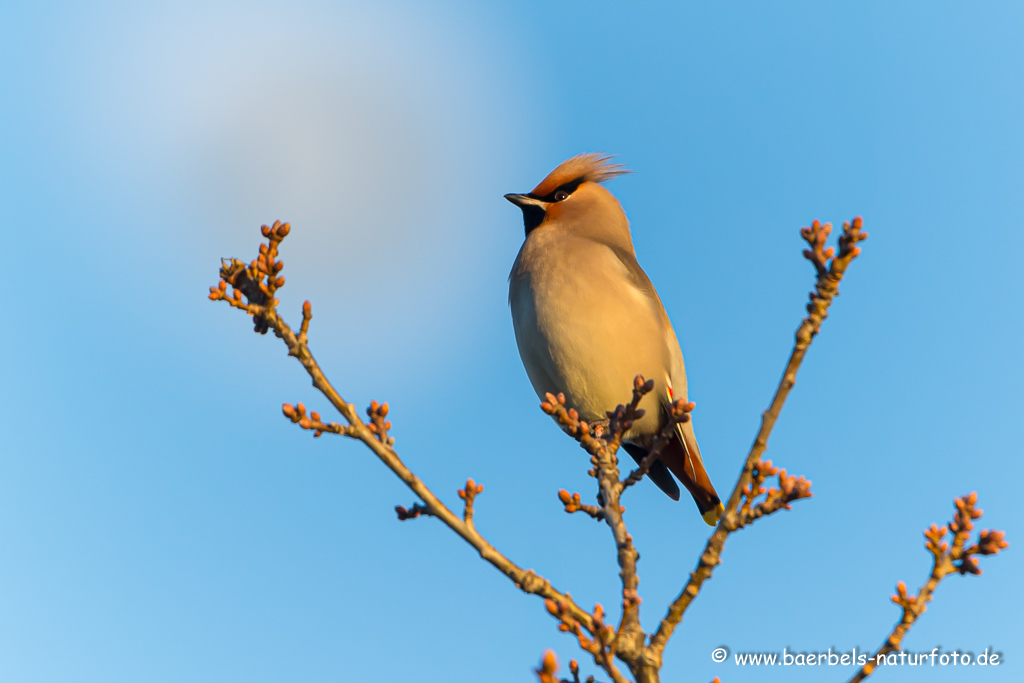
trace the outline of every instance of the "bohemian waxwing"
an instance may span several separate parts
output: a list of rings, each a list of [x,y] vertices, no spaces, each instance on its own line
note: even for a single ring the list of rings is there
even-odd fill
[[[593,424],[606,421],[606,414],[630,395],[637,373],[654,380],[658,409],[648,406],[645,414],[624,437],[624,448],[638,463],[648,451],[655,435],[665,423],[667,406],[675,399],[687,399],[687,385],[680,345],[657,292],[636,259],[627,218],[615,197],[600,184],[627,171],[600,154],[581,154],[562,163],[528,194],[508,194],[504,197],[522,209],[526,235],[509,277],[509,299],[518,349],[533,388],[542,399],[546,392],[565,394],[567,407],[575,408],[583,419]],[[676,501],[680,494],[673,473],[690,492],[707,524],[715,525],[724,508],[704,468],[691,420],[681,424],[648,475],[657,486]]]

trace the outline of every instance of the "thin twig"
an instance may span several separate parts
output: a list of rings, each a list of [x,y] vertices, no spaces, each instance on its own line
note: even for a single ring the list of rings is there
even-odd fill
[[[476,496],[483,492],[484,488],[483,484],[477,484],[472,478],[468,478],[465,487],[466,488],[458,490],[458,495],[464,502],[463,520],[469,527],[475,529],[473,521],[474,513],[474,503]]]
[[[558,493],[559,500],[563,503],[564,510],[568,513],[582,512],[597,521],[602,521],[606,518],[602,507],[582,503],[581,496],[579,493],[570,493],[566,490],[562,489]]]
[[[1008,547],[1003,531],[981,530],[976,543],[968,546],[967,542],[974,527],[973,520],[980,518],[984,512],[976,508],[977,494],[972,492],[955,500],[956,512],[952,521],[945,527],[932,526],[925,530],[926,547],[932,555],[933,565],[930,577],[914,596],[908,595],[905,584],[901,581],[897,585],[897,594],[890,599],[902,609],[901,618],[881,646],[851,679],[849,683],[858,683],[868,677],[888,654],[900,650],[902,641],[913,625],[925,610],[938,584],[947,576],[954,573],[976,575],[982,573],[975,560],[975,555],[993,555]],[[948,529],[952,536],[952,546],[942,541]]]
[[[636,565],[639,557],[623,518],[624,509],[620,503],[621,495],[632,475],[620,481],[617,453],[624,436],[645,413],[638,406],[643,397],[654,389],[654,382],[639,375],[635,378],[631,401],[607,413],[607,425],[593,430],[574,410],[565,408],[565,396],[548,394],[541,407],[590,453],[593,468],[589,473],[598,480],[598,507],[583,506],[577,497],[560,490],[559,496],[568,511],[584,511],[596,519],[604,520],[612,532],[616,546],[622,589],[622,613],[619,625],[614,630],[614,638],[607,642],[599,637],[595,638],[600,649],[593,652],[597,663],[616,681],[619,674],[614,670],[613,656],[626,663],[638,681],[656,680],[661,659],[651,659],[649,649],[645,647],[646,635],[640,623],[640,598],[638,592],[639,579]],[[670,421],[673,425],[686,420],[694,405],[678,401],[670,407]],[[595,614],[595,622],[603,619]],[[667,433],[657,438],[668,438]]]
[[[593,616],[577,605],[568,594],[553,587],[549,581],[531,570],[521,568],[492,546],[475,528],[471,521],[459,518],[404,464],[393,447],[393,439],[386,434],[390,424],[385,421],[387,405],[371,404],[369,424],[362,422],[354,405],[345,401],[324,375],[309,348],[306,340],[312,311],[307,301],[303,307],[303,319],[298,336],[278,313],[275,293],[285,282],[279,274],[284,263],[277,259],[278,246],[290,231],[290,224],[277,222],[271,227],[263,226],[262,231],[269,243],[260,245],[260,256],[248,265],[236,260],[226,260],[222,263],[220,284],[210,289],[210,300],[225,300],[232,306],[246,311],[254,320],[255,331],[264,334],[270,329],[286,344],[289,354],[300,362],[312,379],[314,385],[349,424],[342,427],[345,435],[360,441],[369,449],[423,501],[418,512],[437,518],[477,550],[481,557],[508,577],[521,591],[563,603],[574,619],[589,628],[593,628]],[[229,284],[232,288],[231,294],[226,291]]]
[[[652,638],[649,647],[659,658],[674,630],[682,620],[684,613],[718,564],[727,536],[741,526],[742,521],[737,512],[744,490],[750,482],[753,470],[767,448],[768,439],[786,399],[796,380],[796,375],[812,339],[818,332],[830,306],[838,291],[838,286],[849,264],[860,252],[857,243],[867,238],[867,233],[861,232],[862,220],[858,217],[850,223],[844,223],[839,255],[832,259],[832,249],[822,250],[832,226],[815,221],[810,228],[801,229],[801,235],[812,248],[803,253],[815,266],[817,279],[815,291],[811,293],[808,314],[797,330],[795,344],[778,387],[767,411],[763,414],[760,428],[716,529],[708,541],[700,557],[697,567],[669,609]]]
[[[648,472],[650,468],[660,459],[661,451],[676,434],[677,426],[690,420],[690,413],[695,409],[695,402],[684,403],[677,401],[669,407],[668,419],[654,440],[651,449],[640,462],[637,468],[630,473],[619,485],[620,494],[625,489],[639,482]]]

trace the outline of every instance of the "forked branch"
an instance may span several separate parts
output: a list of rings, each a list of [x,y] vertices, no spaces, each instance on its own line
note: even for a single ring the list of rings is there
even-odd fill
[[[597,506],[583,503],[580,495],[559,490],[559,498],[566,512],[580,512],[607,524],[613,535],[620,569],[622,614],[618,627],[607,623],[600,603],[588,612],[538,574],[519,567],[485,540],[474,524],[475,502],[484,487],[470,478],[458,493],[464,504],[461,516],[451,510],[403,463],[394,447],[388,404],[371,402],[364,423],[353,404],[347,403],[323,374],[307,343],[312,314],[309,301],[302,306],[302,321],[297,335],[278,314],[276,292],[285,282],[278,253],[280,244],[291,227],[280,222],[261,228],[267,243],[261,244],[258,257],[248,264],[232,259],[223,260],[220,283],[209,291],[211,300],[222,300],[252,316],[256,333],[274,332],[309,373],[314,385],[343,417],[345,423],[324,421],[318,412],[308,411],[302,403],[282,405],[284,416],[315,437],[332,434],[361,441],[419,498],[410,508],[395,506],[400,521],[434,516],[460,536],[524,592],[541,596],[548,611],[614,683],[629,681],[615,661],[624,662],[638,683],[656,683],[666,644],[688,608],[720,561],[726,538],[735,531],[802,498],[811,497],[810,481],[788,474],[763,458],[771,433],[811,341],[817,335],[848,266],[861,251],[857,244],[867,237],[859,217],[843,227],[838,254],[826,244],[832,226],[816,222],[800,231],[809,248],[803,253],[815,268],[817,279],[786,368],[718,524],[703,550],[696,568],[650,639],[641,628],[637,565],[639,555],[624,522],[621,495],[645,476],[678,425],[690,419],[693,403],[672,403],[666,424],[637,468],[622,478],[617,453],[625,435],[645,411],[638,405],[655,384],[637,376],[631,401],[607,413],[607,424],[589,425],[565,405],[565,397],[549,395],[541,407],[587,450],[598,487]],[[901,619],[876,655],[883,656],[898,649],[907,631],[923,611],[939,581],[950,573],[980,573],[975,556],[996,553],[1008,546],[1001,531],[984,531],[969,545],[973,521],[981,516],[973,494],[957,500],[957,515],[947,527],[953,538],[950,546],[943,541],[947,529],[934,526],[925,533],[934,562],[931,576],[915,597],[909,595],[901,582],[893,599],[904,611]],[[536,672],[542,683],[580,683],[579,665],[570,662],[571,679],[557,679],[557,661],[549,651]],[[852,680],[865,679],[874,667],[870,662]],[[769,477],[777,477],[777,486],[765,487]]]
[[[768,410],[763,414],[760,428],[718,524],[700,557],[697,567],[668,611],[651,640],[650,647],[660,656],[672,633],[682,620],[684,613],[721,560],[721,554],[728,536],[763,514],[785,507],[793,500],[810,496],[809,481],[787,477],[783,470],[780,476],[781,497],[777,495],[753,511],[750,506],[751,496],[760,486],[759,482],[751,489],[754,473],[772,465],[762,462],[762,456],[767,448],[768,439],[789,393],[796,381],[796,375],[811,342],[819,331],[848,266],[861,253],[857,244],[869,236],[862,229],[862,220],[858,216],[850,223],[844,223],[842,235],[839,240],[839,255],[835,257],[833,248],[824,248],[832,226],[814,221],[810,227],[801,229],[801,235],[810,247],[803,255],[814,265],[817,276],[815,289],[807,306],[808,314],[802,321],[795,334],[795,344]]]
[[[956,510],[953,520],[943,528],[933,525],[924,531],[927,549],[932,556],[932,570],[928,579],[915,595],[908,595],[906,586],[902,581],[897,584],[897,594],[890,599],[902,609],[901,617],[883,644],[851,679],[849,683],[857,683],[869,676],[888,654],[899,651],[904,638],[918,618],[923,614],[938,584],[947,576],[954,574],[982,574],[976,559],[978,555],[993,555],[1008,547],[1004,532],[993,530],[981,530],[974,544],[968,544],[974,526],[973,521],[981,517],[984,512],[976,507],[977,496],[974,492],[954,500]],[[948,530],[951,536],[951,545],[943,540]]]
[[[587,628],[595,628],[592,615],[578,606],[567,593],[558,590],[548,581],[531,570],[521,568],[493,547],[476,529],[472,520],[472,500],[482,488],[468,481],[464,496],[469,492],[463,517],[456,515],[403,463],[394,447],[394,439],[389,436],[388,405],[373,402],[368,410],[369,422],[363,422],[353,404],[346,402],[324,375],[308,346],[307,339],[312,316],[310,302],[303,303],[301,329],[297,335],[279,314],[276,291],[284,285],[283,263],[278,257],[279,244],[290,232],[290,224],[275,222],[273,226],[262,226],[262,233],[268,243],[260,245],[258,257],[248,264],[234,259],[224,259],[220,272],[221,279],[217,286],[210,288],[209,299],[216,301],[225,301],[233,307],[246,311],[253,318],[255,331],[264,335],[270,330],[286,344],[289,354],[299,361],[313,380],[313,384],[342,416],[347,424],[323,422],[315,411],[307,416],[304,405],[283,405],[283,412],[288,419],[319,436],[325,433],[342,435],[362,442],[423,501],[409,509],[399,506],[395,508],[399,519],[412,519],[422,515],[436,517],[478,551],[482,558],[511,579],[521,591],[559,602],[574,619]]]

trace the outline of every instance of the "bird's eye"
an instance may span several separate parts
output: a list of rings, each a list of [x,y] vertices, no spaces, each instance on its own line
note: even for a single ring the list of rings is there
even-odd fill
[[[558,190],[560,191],[555,192],[553,199],[557,202],[564,201],[570,196],[569,193],[563,190]]]

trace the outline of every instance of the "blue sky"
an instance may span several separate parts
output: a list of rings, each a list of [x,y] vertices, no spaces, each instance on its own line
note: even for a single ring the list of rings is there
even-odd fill
[[[998,650],[1006,662],[997,668],[881,671],[877,680],[1020,681],[1023,649],[1018,541],[1024,322],[1018,279],[1024,175],[1024,9],[1017,3],[670,3],[658,4],[526,3],[37,3],[0,6],[0,187],[8,302],[0,412],[0,681],[525,681],[547,646],[564,661],[578,653],[537,601],[523,595],[436,522],[396,523],[392,507],[414,499],[365,449],[338,439],[311,440],[279,416],[284,401],[326,408],[278,340],[253,335],[243,315],[205,300],[221,256],[254,256],[260,223],[290,220],[281,311],[294,322],[304,298],[313,300],[312,349],[343,395],[355,404],[390,401],[399,451],[411,467],[452,505],[467,475],[485,484],[476,523],[496,546],[589,604],[617,605],[615,561],[608,529],[559,511],[557,488],[592,492],[585,456],[542,415],[515,350],[505,280],[522,238],[521,217],[501,194],[528,190],[563,159],[583,151],[613,152],[636,173],[609,183],[631,219],[638,258],[659,289],[683,345],[705,463],[720,491],[730,489],[787,357],[812,279],[796,230],[816,218],[840,223],[861,214],[871,235],[806,362],[769,447],[772,460],[814,481],[815,497],[730,538],[721,566],[668,646],[663,680],[788,681],[847,680],[853,669],[752,669],[711,662],[710,650],[723,644],[734,652],[876,648],[899,615],[887,599],[899,579],[918,587],[930,569],[920,530],[951,517],[953,497],[976,489],[986,526],[1008,530],[1010,551],[982,563],[983,577],[950,577],[904,644],[908,650]],[[674,504],[647,484],[628,494],[628,522],[638,545],[645,626],[653,627],[695,563],[708,531],[688,502]]]

